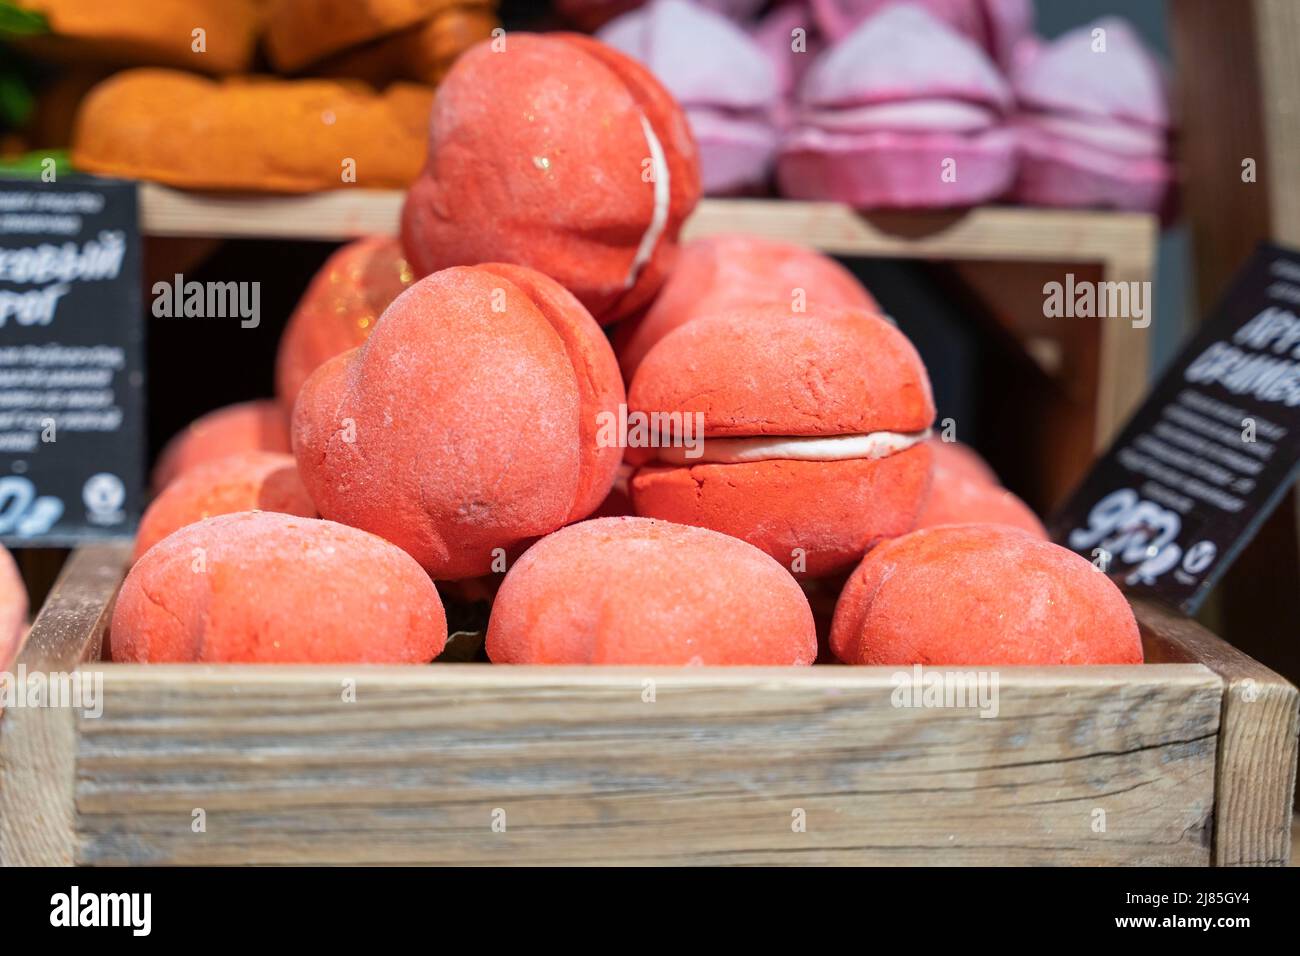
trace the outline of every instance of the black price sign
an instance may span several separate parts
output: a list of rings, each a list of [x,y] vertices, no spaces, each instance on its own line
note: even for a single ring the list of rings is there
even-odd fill
[[[0,541],[9,546],[65,546],[89,539],[131,535],[138,521],[143,499],[143,325],[141,291],[141,256],[135,183],[74,177],[65,182],[47,183],[31,180],[0,180]]]
[[[1264,244],[1239,273],[1218,312],[1203,326],[1049,527],[1054,540],[1089,558],[1127,591],[1159,599],[1191,615],[1300,474],[1300,253]]]

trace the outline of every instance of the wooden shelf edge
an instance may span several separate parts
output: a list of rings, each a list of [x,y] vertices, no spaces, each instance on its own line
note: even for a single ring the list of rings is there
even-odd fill
[[[684,226],[687,239],[725,232],[739,232],[803,243],[833,254],[900,258],[1110,262],[1120,260],[1149,263],[1155,218],[1144,214],[989,206],[958,212],[935,212],[860,214],[841,204],[774,199],[704,199]],[[367,234],[396,232],[404,195],[401,191],[346,189],[312,194],[249,196],[186,192],[151,183],[140,183],[142,229],[148,236],[183,237],[344,240]]]

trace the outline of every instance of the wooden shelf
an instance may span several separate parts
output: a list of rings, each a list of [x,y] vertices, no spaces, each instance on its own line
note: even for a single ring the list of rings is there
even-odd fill
[[[1054,262],[1149,263],[1156,228],[1154,218],[1143,214],[1061,210],[991,206],[956,212],[937,212],[861,214],[841,204],[774,199],[704,199],[685,226],[688,239],[723,232],[739,232],[798,242],[838,255],[896,258]],[[141,184],[142,228],[149,235],[171,237],[344,240],[366,234],[395,232],[403,199],[403,192],[354,189],[299,195],[233,196],[184,192],[149,183]]]

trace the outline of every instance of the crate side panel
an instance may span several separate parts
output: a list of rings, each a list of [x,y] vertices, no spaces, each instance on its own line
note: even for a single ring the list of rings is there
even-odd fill
[[[813,675],[709,670],[582,671],[464,666],[410,670],[140,668],[107,666],[103,716],[79,719],[76,802],[79,862],[91,864],[521,863],[760,864],[1207,864],[1221,681],[1198,664],[1138,667],[1000,671],[997,717],[982,718],[972,709],[895,707],[896,673],[884,668],[837,668]]]

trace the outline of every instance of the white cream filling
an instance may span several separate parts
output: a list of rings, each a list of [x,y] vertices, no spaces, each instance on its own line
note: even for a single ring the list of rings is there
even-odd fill
[[[656,246],[666,227],[669,213],[670,187],[670,176],[663,149],[646,116],[642,113],[640,120],[650,152],[654,191],[654,207],[651,220],[641,240],[625,281],[624,288],[629,289],[634,285],[642,269],[652,256]]]
[[[767,460],[836,461],[858,459],[879,459],[905,450],[928,439],[932,431],[928,428],[919,432],[903,433],[887,431],[837,436],[761,436],[741,438],[706,438],[694,447],[665,447],[657,449],[657,458],[664,463],[676,465],[690,465],[711,463],[730,464]]]

